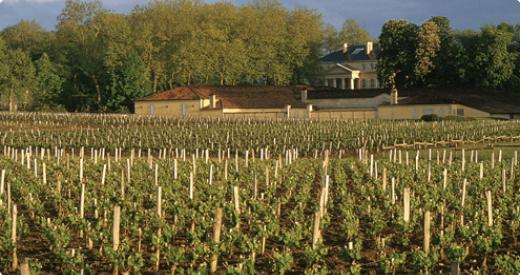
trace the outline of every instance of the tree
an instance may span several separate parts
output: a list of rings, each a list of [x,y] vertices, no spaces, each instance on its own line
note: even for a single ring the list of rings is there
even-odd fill
[[[441,16],[435,16],[428,21],[436,24],[438,28],[438,33],[440,40],[440,48],[433,60],[433,67],[427,81],[429,85],[440,86],[449,86],[460,85],[464,83],[464,67],[467,63],[464,54],[464,50],[461,45],[455,39],[454,31],[452,30],[450,22],[448,18]]]
[[[417,26],[404,20],[390,20],[384,24],[380,37],[380,52],[378,58],[378,77],[383,80],[384,85],[388,88],[392,87],[394,80],[397,87],[406,87],[413,86],[415,82],[415,66],[416,62],[417,36]]]
[[[347,43],[351,45],[365,44],[367,41],[371,41],[372,39],[369,32],[361,27],[356,20],[352,19],[347,19],[344,23],[338,35],[338,40],[339,38],[340,43]]]
[[[152,87],[145,65],[140,58],[138,54],[134,52],[129,55],[123,62],[123,63],[111,69],[109,73],[110,79],[110,95],[107,99],[107,110],[118,112],[126,112],[133,111],[134,100],[141,98],[150,94]]]
[[[473,80],[478,86],[493,88],[502,88],[511,77],[513,73],[515,56],[509,52],[508,48],[512,41],[512,34],[493,27],[484,27],[482,30],[477,43],[477,50],[474,57]]]
[[[424,82],[426,78],[431,72],[434,68],[435,65],[434,62],[441,47],[441,42],[439,32],[439,28],[436,23],[430,21],[426,21],[419,29],[417,35],[417,41],[416,58],[417,62],[415,68],[417,78]]]
[[[47,32],[44,28],[34,21],[21,20],[18,24],[7,27],[1,32],[0,36],[2,36],[8,47],[13,49],[18,48],[29,54],[33,59],[39,57],[48,47],[53,35],[52,32]]]
[[[4,77],[3,94],[7,102],[9,111],[16,111],[18,108],[26,110],[32,102],[35,83],[35,70],[31,60],[27,53],[26,53],[20,49],[7,51],[6,62],[8,68],[6,77]]]
[[[323,36],[322,47],[322,53],[326,54],[329,53],[333,52],[337,50],[341,43],[336,29],[333,25],[329,24],[324,24],[321,31]]]
[[[59,109],[60,95],[62,91],[64,80],[59,74],[59,71],[57,66],[51,62],[48,55],[45,53],[35,62],[36,76],[35,103],[36,110],[52,110]]]

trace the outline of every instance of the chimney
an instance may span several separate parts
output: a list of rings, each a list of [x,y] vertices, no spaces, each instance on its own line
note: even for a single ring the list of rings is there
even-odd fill
[[[307,118],[310,119],[312,118],[313,107],[310,103],[308,106],[307,104]]]
[[[396,87],[394,86],[391,91],[391,97],[390,101],[391,100],[390,104],[393,105],[397,105],[398,103],[398,91]]]
[[[210,97],[210,108],[212,109],[216,109],[217,107],[217,98],[215,94],[212,94]]]
[[[301,92],[301,101],[303,102],[307,101],[308,97],[308,91],[305,87],[305,89],[302,89]]]
[[[372,53],[373,51],[373,43],[372,41],[368,41],[366,44],[366,54],[368,55]]]
[[[343,46],[342,51],[344,52],[342,53],[347,53],[348,49],[348,43],[344,43]]]

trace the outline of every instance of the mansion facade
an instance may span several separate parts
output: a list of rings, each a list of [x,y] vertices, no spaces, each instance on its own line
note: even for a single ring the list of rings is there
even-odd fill
[[[346,90],[371,89],[376,89],[381,88],[377,75],[376,67],[377,65],[377,54],[379,50],[379,46],[370,41],[363,45],[348,45],[346,42],[340,50],[330,53],[321,58],[320,63],[322,71],[322,80],[324,86]]]

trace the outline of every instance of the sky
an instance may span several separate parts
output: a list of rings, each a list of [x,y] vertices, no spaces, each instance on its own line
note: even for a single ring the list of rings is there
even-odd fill
[[[485,24],[497,24],[503,22],[515,24],[520,24],[520,0],[280,0],[287,8],[304,7],[316,10],[322,14],[324,21],[339,28],[346,18],[355,19],[375,37],[379,35],[382,25],[390,19],[405,19],[418,24],[435,15],[447,16],[451,20],[453,28],[462,29],[476,29]],[[17,23],[22,19],[35,20],[47,29],[52,30],[56,23],[56,19],[64,5],[65,0],[0,0],[0,29]],[[146,4],[148,0],[104,0],[105,8],[117,12],[130,12],[134,6]],[[241,4],[247,2],[247,0],[229,0],[234,3]],[[217,2],[214,0],[207,0],[207,2]]]

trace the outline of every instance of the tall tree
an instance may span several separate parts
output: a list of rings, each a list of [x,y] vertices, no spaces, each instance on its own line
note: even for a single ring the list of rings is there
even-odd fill
[[[323,36],[322,47],[322,53],[325,54],[330,53],[337,50],[342,42],[341,43],[338,34],[338,32],[334,26],[330,24],[324,24],[322,27],[322,31],[321,31]]]
[[[461,85],[464,81],[464,67],[467,63],[465,55],[461,44],[456,41],[454,37],[454,32],[451,27],[451,24],[448,18],[441,16],[435,16],[428,21],[435,23],[439,29],[438,33],[440,40],[440,48],[435,58],[433,58],[433,68],[428,79],[429,85],[442,86],[446,86]]]
[[[415,68],[417,78],[421,81],[425,82],[426,78],[431,72],[434,68],[435,64],[434,62],[441,47],[441,41],[439,32],[439,28],[436,23],[431,21],[427,21],[420,27],[417,33],[417,41],[416,58],[417,62]]]
[[[392,87],[394,80],[397,87],[404,87],[413,86],[415,81],[415,66],[416,62],[417,36],[417,26],[404,20],[390,20],[384,24],[379,40],[380,46],[380,53],[378,59],[378,77],[383,80],[385,87]]]
[[[19,109],[24,110],[28,110],[31,106],[35,84],[35,70],[31,60],[27,53],[26,53],[20,49],[15,49],[7,52],[6,62],[8,66],[7,76],[4,80],[4,95],[10,111],[15,111]]]
[[[496,28],[494,27],[484,27],[482,30],[478,40],[477,49],[474,57],[473,80],[478,85],[483,87],[502,88],[512,75],[514,67],[514,60],[515,56],[508,49],[509,46],[512,40],[512,34]]]
[[[59,68],[54,64],[52,62],[47,54],[45,53],[35,62],[36,76],[35,101],[35,108],[39,110],[53,110],[60,109],[60,95],[62,91],[64,80],[59,74]]]
[[[362,28],[356,20],[352,19],[347,19],[343,24],[342,28],[339,33],[338,36],[340,43],[348,43],[349,45],[364,44],[368,41],[372,40],[370,33],[366,29]]]

